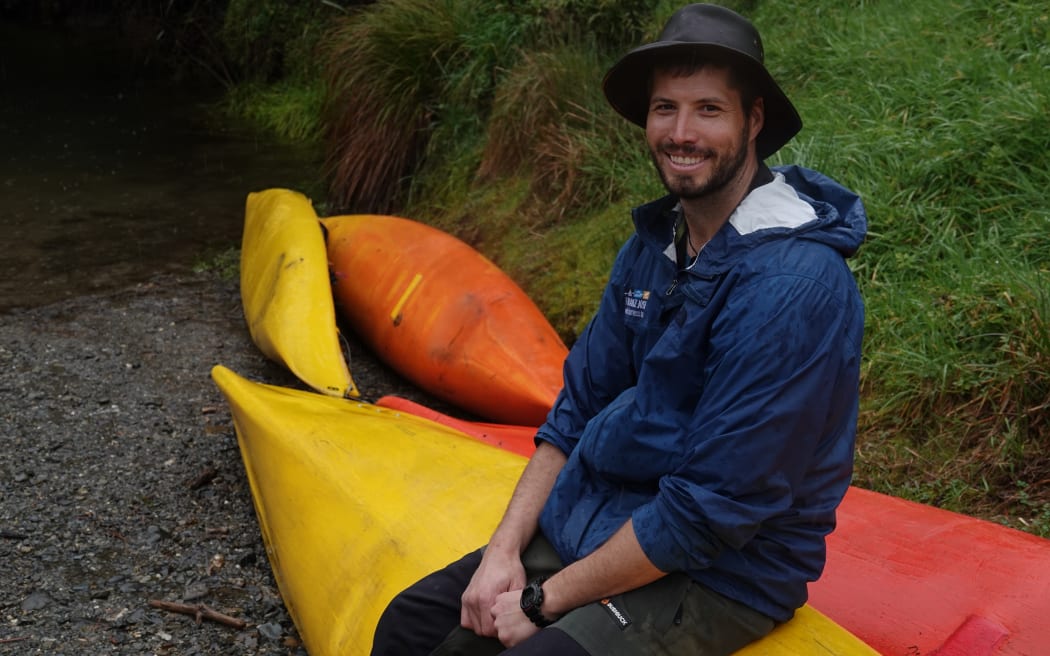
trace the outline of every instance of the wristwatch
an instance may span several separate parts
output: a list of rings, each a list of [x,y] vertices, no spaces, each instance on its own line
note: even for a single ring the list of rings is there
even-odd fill
[[[544,600],[544,593],[541,585],[546,581],[548,577],[538,577],[529,582],[528,584],[522,591],[520,599],[520,607],[529,620],[537,626],[542,628],[553,624],[553,621],[547,618],[542,614],[541,607]]]

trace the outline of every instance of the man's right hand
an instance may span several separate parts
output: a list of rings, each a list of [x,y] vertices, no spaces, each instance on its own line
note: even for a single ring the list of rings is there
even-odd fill
[[[519,590],[525,587],[526,580],[525,571],[519,553],[497,549],[491,545],[485,550],[481,563],[462,596],[461,625],[482,636],[497,637],[492,609],[499,594],[512,590]]]

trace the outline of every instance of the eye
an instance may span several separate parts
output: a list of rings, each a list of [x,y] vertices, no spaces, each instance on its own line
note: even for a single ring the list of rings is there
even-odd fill
[[[659,112],[664,113],[675,110],[674,104],[669,101],[663,100],[655,100],[651,103],[650,110],[652,112]]]

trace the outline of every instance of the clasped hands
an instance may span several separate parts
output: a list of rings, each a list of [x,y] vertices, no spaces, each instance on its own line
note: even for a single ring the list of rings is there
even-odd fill
[[[506,647],[512,647],[524,641],[540,630],[523,612],[520,605],[521,593],[526,584],[525,570],[518,556],[486,551],[481,563],[462,597],[461,625],[482,636],[495,637]]]

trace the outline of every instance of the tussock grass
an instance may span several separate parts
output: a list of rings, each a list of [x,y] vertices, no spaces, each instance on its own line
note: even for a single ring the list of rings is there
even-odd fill
[[[643,161],[637,130],[618,118],[605,104],[599,89],[594,83],[604,72],[606,62],[592,52],[564,46],[555,50],[526,55],[507,75],[497,90],[478,173],[477,184],[487,184],[504,177],[521,174],[530,180],[530,203],[525,206],[536,228],[554,223],[567,215],[577,215],[588,208],[602,207],[620,200],[628,193],[624,182]]]
[[[326,64],[330,100],[325,117],[334,204],[363,211],[394,211],[424,203],[440,213],[457,204],[457,198],[474,193],[478,183],[533,170],[532,198],[556,201],[547,207],[561,213],[575,205],[602,201],[616,195],[615,187],[600,191],[586,172],[604,168],[593,155],[610,140],[601,130],[617,124],[594,83],[620,50],[655,33],[676,5],[662,1],[656,14],[647,0],[529,0],[514,3],[489,0],[386,0],[356,13],[329,34]]]
[[[473,145],[473,136],[484,124],[496,79],[505,62],[517,57],[517,42],[524,29],[523,20],[494,3],[477,0],[389,0],[363,9],[331,34],[326,60],[329,94],[326,129],[333,180],[333,203],[344,208],[386,212],[403,204],[413,189],[409,177],[428,159],[440,162],[454,159],[451,155]]]

